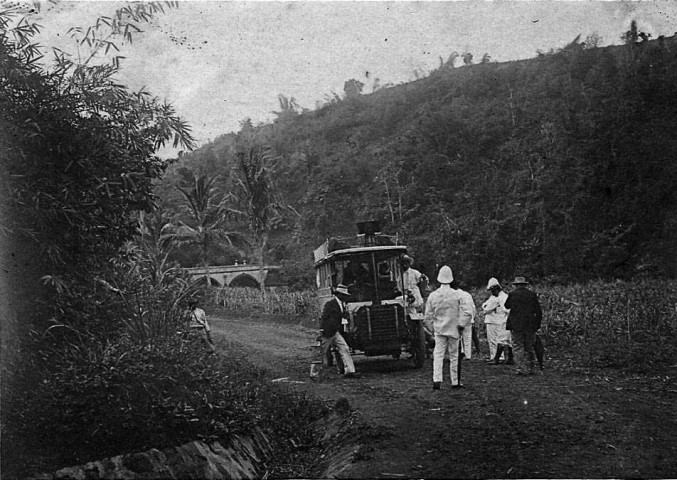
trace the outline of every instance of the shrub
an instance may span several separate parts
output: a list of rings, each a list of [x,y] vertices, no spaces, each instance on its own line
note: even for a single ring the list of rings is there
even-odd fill
[[[46,471],[124,453],[174,446],[197,439],[227,441],[232,434],[247,435],[257,426],[262,428],[282,456],[292,446],[287,439],[292,439],[298,444],[311,444],[314,433],[309,424],[326,412],[326,407],[320,402],[301,395],[286,391],[262,381],[262,372],[247,362],[229,354],[215,356],[207,354],[198,335],[190,332],[159,340],[147,346],[124,342],[103,348],[91,347],[88,362],[76,355],[63,356],[43,378],[36,388],[32,385],[30,391],[18,390],[12,393],[23,402],[17,402],[14,414],[10,417],[12,437],[25,439],[23,449],[48,459],[36,468]]]
[[[52,327],[35,330],[28,343],[33,354],[24,356],[11,391],[3,390],[3,472],[20,476],[33,471],[46,471],[118,454],[177,445],[194,439],[227,440],[233,434],[247,434],[255,427],[263,428],[281,453],[290,447],[287,437],[306,443],[311,433],[308,426],[324,409],[323,404],[291,393],[282,393],[260,381],[262,372],[234,355],[208,356],[199,337],[186,329],[185,300],[199,292],[176,271],[156,268],[147,250],[129,244],[123,254],[110,263],[110,267],[95,278],[77,277],[67,283],[62,277],[46,279],[54,287]],[[297,421],[289,422],[291,413]]]

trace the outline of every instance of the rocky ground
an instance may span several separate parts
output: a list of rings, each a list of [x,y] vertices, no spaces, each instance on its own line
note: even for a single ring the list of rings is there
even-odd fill
[[[463,362],[463,390],[452,390],[447,376],[440,392],[431,390],[432,362],[429,358],[422,369],[415,369],[409,359],[355,356],[356,369],[363,375],[355,379],[342,378],[332,369],[324,369],[319,382],[309,379],[310,363],[319,359],[315,344],[316,330],[272,319],[240,318],[214,313],[210,318],[221,352],[241,353],[266,370],[269,379],[332,401],[345,396],[356,415],[372,426],[352,463],[337,475],[346,478],[583,478],[634,477],[673,478],[677,476],[677,416],[674,405],[677,400],[676,368],[646,376],[628,376],[616,371],[594,371],[571,373],[557,368],[557,351],[549,351],[545,372],[529,378],[513,376],[507,366],[491,366],[478,357]]]

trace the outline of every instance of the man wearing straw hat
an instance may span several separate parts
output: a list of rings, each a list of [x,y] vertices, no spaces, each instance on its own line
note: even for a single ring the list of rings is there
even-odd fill
[[[439,288],[430,294],[427,301],[425,311],[425,323],[433,327],[435,338],[435,347],[433,355],[433,390],[439,390],[443,380],[443,365],[445,353],[449,353],[450,365],[450,371],[452,388],[462,388],[459,376],[459,342],[465,328],[470,326],[472,315],[472,307],[467,300],[458,290],[452,289],[450,285],[454,279],[451,268],[445,265],[440,269],[437,280],[440,284]]]
[[[536,294],[527,288],[529,282],[523,277],[518,276],[512,283],[517,288],[508,294],[505,304],[505,308],[510,310],[506,325],[506,329],[511,331],[513,347],[517,358],[516,374],[521,375],[528,374],[533,376],[534,372],[536,333],[541,326],[542,310]]]
[[[320,321],[320,336],[322,356],[323,360],[326,360],[328,351],[332,346],[336,347],[343,361],[345,369],[345,377],[353,377],[357,376],[348,345],[339,331],[343,323],[343,319],[347,314],[345,303],[351,296],[346,286],[340,283],[334,290],[333,298],[324,305]]]

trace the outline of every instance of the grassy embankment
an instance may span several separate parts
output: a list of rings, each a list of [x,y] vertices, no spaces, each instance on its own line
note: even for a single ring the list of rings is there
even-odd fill
[[[219,441],[224,444],[235,435],[246,436],[259,427],[275,451],[264,467],[273,476],[300,476],[309,462],[302,459],[303,455],[312,455],[312,449],[300,452],[295,446],[317,444],[317,433],[312,424],[328,412],[326,403],[267,381],[263,372],[229,349],[230,345],[217,339],[218,355],[210,355],[202,343],[199,334],[184,328],[182,332],[171,331],[168,335],[151,337],[142,342],[130,335],[124,335],[113,340],[97,339],[60,347],[58,353],[52,352],[47,363],[39,359],[39,342],[34,343],[37,355],[24,355],[25,362],[3,366],[3,379],[11,371],[12,383],[3,385],[2,431],[2,472],[8,478],[22,478],[30,474],[48,472],[116,455],[175,446],[194,440]]]

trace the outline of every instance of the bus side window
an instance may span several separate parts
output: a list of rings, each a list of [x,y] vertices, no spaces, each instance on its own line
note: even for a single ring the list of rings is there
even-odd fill
[[[332,287],[336,287],[340,284],[344,284],[344,265],[342,261],[338,260],[331,263],[331,282]]]
[[[335,287],[340,283],[340,272],[337,268],[336,262],[332,262],[327,265],[327,280],[328,286]]]

